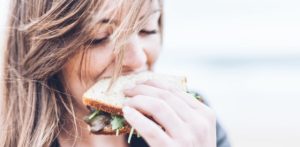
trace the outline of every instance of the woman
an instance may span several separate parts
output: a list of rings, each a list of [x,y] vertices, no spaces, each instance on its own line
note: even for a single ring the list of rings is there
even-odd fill
[[[0,145],[5,147],[28,146],[107,146],[148,146],[187,146],[220,147],[229,146],[226,136],[217,123],[213,111],[200,102],[179,91],[172,91],[172,85],[158,81],[147,81],[134,87],[129,87],[123,92],[132,98],[127,101],[123,110],[125,119],[141,134],[142,138],[134,138],[131,144],[127,144],[124,135],[116,136],[110,136],[94,135],[89,133],[82,118],[89,112],[81,102],[81,94],[102,77],[111,77],[115,80],[120,75],[131,74],[147,70],[151,70],[159,55],[162,39],[162,22],[163,8],[160,0],[57,0],[12,0],[12,7],[5,53],[4,86],[4,93],[2,101]],[[151,115],[166,131],[161,129],[157,124],[146,118],[143,114]]]

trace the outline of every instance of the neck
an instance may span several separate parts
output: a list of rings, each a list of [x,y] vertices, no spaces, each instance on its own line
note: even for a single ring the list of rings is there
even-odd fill
[[[58,137],[58,141],[61,147],[78,146],[85,146],[94,147],[98,146],[113,147],[117,146],[119,147],[123,147],[127,146],[124,135],[114,136],[116,135],[99,135],[91,134],[88,129],[86,123],[81,119],[86,113],[84,114],[79,112],[84,112],[87,110],[82,110],[74,113],[78,114],[76,116],[76,122],[77,126],[75,127],[73,122],[70,121],[65,123],[64,124],[63,128],[60,133]],[[69,120],[73,120],[71,119],[66,119]]]

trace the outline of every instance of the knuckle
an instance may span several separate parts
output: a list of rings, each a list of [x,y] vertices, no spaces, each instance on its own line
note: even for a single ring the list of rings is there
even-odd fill
[[[195,137],[194,137],[191,135],[185,134],[181,139],[179,142],[180,147],[181,146],[192,147],[193,146],[195,141]]]
[[[204,138],[210,134],[213,134],[211,133],[215,132],[216,125],[214,124],[216,123],[212,123],[208,121],[203,121],[201,124],[194,128],[196,135],[200,137],[198,138]]]
[[[163,105],[161,101],[159,100],[153,99],[152,103],[150,104],[149,105],[149,109],[153,109],[151,110],[156,114],[160,112],[161,112],[161,111],[163,107]]]
[[[210,109],[206,112],[208,112],[207,115],[208,120],[211,122],[215,122],[216,120],[216,114],[214,110]]]
[[[158,116],[157,117],[161,118],[168,117],[172,114],[171,113],[169,106],[166,104],[167,103],[161,100],[156,100],[156,102],[153,108],[154,110],[153,109],[154,113]]]
[[[208,134],[209,131],[211,127],[211,124],[207,122],[205,122],[202,124],[202,127],[203,128],[199,129],[199,133],[200,133],[204,135],[204,134]]]
[[[153,102],[153,107],[155,111],[160,112],[164,112],[162,111],[166,108],[166,104],[161,100],[156,99],[154,103]]]
[[[216,114],[214,110],[209,107],[205,106],[202,105],[200,108],[197,108],[204,113],[202,113],[204,117],[205,118],[211,122],[216,121]]]
[[[170,92],[166,91],[163,91],[159,93],[159,96],[164,99],[166,99],[170,97],[171,97],[172,94]]]

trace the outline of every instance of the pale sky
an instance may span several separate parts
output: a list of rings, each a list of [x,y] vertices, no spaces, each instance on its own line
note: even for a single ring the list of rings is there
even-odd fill
[[[176,54],[181,55],[182,51],[190,56],[232,56],[236,55],[241,56],[263,56],[294,55],[296,54],[300,56],[300,8],[300,0],[212,0],[208,1],[188,0],[165,0],[166,20],[165,49],[172,51]],[[4,21],[5,16],[7,10],[8,0],[2,0],[0,3],[0,30],[3,31]]]
[[[167,0],[166,3],[166,42],[165,46],[167,49],[187,52],[190,51],[195,55],[229,56],[236,55],[252,56],[293,55],[297,54],[300,56],[300,0],[211,0],[207,1],[187,0],[183,1],[175,0]]]

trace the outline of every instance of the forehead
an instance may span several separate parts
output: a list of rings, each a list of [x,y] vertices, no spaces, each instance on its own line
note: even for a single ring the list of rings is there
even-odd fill
[[[108,22],[116,24],[120,24],[120,22],[128,16],[128,13],[133,12],[139,13],[135,15],[139,18],[137,19],[143,19],[145,16],[153,14],[161,11],[159,0],[110,0],[107,4],[106,8],[106,12],[99,12],[98,17],[97,18],[100,23],[108,23]],[[133,11],[131,10],[135,8],[134,7],[139,9]]]

